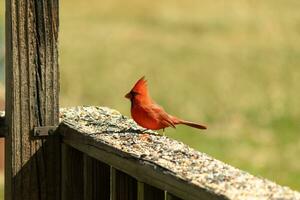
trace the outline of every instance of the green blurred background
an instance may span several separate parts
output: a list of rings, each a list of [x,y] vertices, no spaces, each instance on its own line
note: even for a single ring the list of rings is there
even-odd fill
[[[259,176],[265,177],[283,185],[300,190],[300,105],[300,0],[218,0],[214,1],[206,0],[108,0],[62,0],[60,4],[60,59],[61,81],[61,106],[84,105],[99,105],[114,108],[129,116],[129,103],[123,96],[142,75],[146,75],[152,97],[169,112],[185,119],[202,122],[208,125],[208,131],[201,131],[179,126],[176,130],[167,129],[167,135],[225,162]],[[4,2],[1,0],[0,43],[0,49],[3,49],[3,10]]]

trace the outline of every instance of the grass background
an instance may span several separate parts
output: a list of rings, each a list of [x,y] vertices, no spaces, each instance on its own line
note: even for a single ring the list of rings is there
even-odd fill
[[[197,149],[225,162],[259,176],[265,177],[283,185],[300,191],[300,138],[299,134],[300,126],[300,11],[300,2],[296,0],[231,0],[227,1],[191,0],[180,1],[176,0],[112,0],[108,1],[94,0],[65,0],[60,2],[60,57],[61,79],[61,106],[84,105],[102,105],[114,108],[129,116],[129,102],[122,97],[142,75],[146,75],[152,97],[171,113],[182,118],[206,123],[210,129],[204,132],[180,126],[175,130],[170,129],[166,132],[168,136],[182,141]],[[3,7],[0,15],[3,19]]]

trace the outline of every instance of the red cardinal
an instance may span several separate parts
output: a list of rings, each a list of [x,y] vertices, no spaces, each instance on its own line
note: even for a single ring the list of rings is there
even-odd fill
[[[153,101],[148,93],[147,84],[145,77],[143,77],[137,81],[137,82],[129,93],[124,96],[129,99],[130,99],[131,103],[131,114],[136,123],[143,127],[147,129],[156,130],[163,129],[169,127],[174,127],[179,124],[183,124],[189,126],[200,129],[206,129],[206,126],[202,125],[196,123],[183,120],[173,116],[164,111],[164,109]]]

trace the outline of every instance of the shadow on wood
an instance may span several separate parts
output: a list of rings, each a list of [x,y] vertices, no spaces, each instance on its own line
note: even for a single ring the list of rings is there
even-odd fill
[[[12,180],[8,182],[12,184],[11,193],[14,195],[6,194],[16,199],[28,200],[37,199],[41,200],[52,199],[60,199],[60,187],[61,189],[60,180],[60,160],[61,160],[59,151],[56,149],[60,149],[60,145],[57,141],[57,136],[53,136],[53,138],[48,138],[47,141],[43,141],[42,145],[33,143],[31,148],[37,150],[30,158],[26,163],[22,163],[21,169],[14,175],[12,175]]]

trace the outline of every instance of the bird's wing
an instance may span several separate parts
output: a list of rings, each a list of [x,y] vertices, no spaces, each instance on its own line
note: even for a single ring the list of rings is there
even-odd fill
[[[157,119],[158,119],[162,126],[163,125],[165,127],[170,127],[168,126],[175,128],[176,128],[174,123],[172,119],[168,113],[166,113],[164,109],[160,106],[156,104],[152,104],[150,108],[151,109],[151,113],[156,116],[154,117]]]

